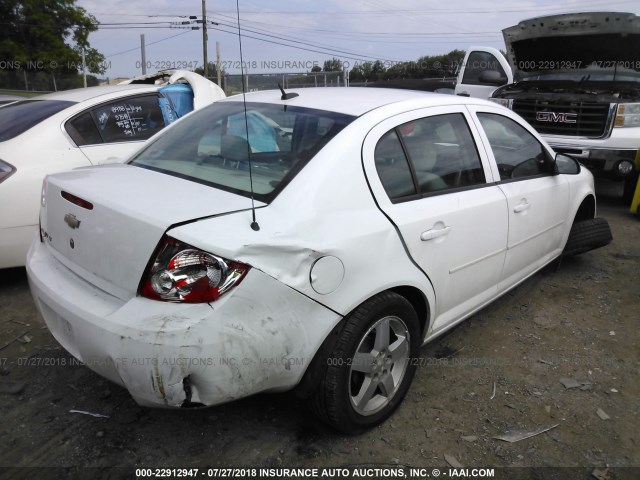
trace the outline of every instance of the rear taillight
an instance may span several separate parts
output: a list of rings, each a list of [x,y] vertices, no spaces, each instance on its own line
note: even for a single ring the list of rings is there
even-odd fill
[[[239,262],[228,260],[193,247],[169,237],[165,237],[162,242],[158,253],[152,266],[145,274],[141,289],[141,295],[156,300],[175,302],[199,303],[215,301],[223,294],[239,284],[249,270],[250,266]]]

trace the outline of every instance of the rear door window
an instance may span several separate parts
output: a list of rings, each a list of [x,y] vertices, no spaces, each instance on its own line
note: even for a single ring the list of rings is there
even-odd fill
[[[397,199],[414,195],[417,193],[412,173],[402,146],[395,128],[386,133],[380,140],[376,146],[375,153],[375,163],[378,174],[385,190],[391,200]]]
[[[417,194],[426,195],[485,184],[486,180],[474,139],[463,115],[458,113],[426,117],[405,123],[388,132],[378,142],[375,152],[375,164],[382,183],[390,199],[395,200]]]
[[[77,146],[95,145],[105,143],[140,141],[147,139],[162,129],[166,124],[160,105],[158,95],[151,95],[128,97],[94,107],[74,117],[65,124],[65,129]]]
[[[92,113],[103,141],[107,143],[145,140],[164,128],[165,122],[156,95],[148,95],[146,96],[131,97],[106,104],[94,109]]]

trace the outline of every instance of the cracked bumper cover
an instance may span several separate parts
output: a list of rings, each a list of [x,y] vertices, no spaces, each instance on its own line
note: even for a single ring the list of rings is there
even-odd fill
[[[341,317],[332,311],[258,270],[252,268],[242,283],[231,292],[212,304],[185,304],[160,302],[136,296],[125,302],[98,289],[67,269],[36,238],[32,245],[27,267],[30,286],[36,304],[53,336],[71,354],[97,373],[125,387],[140,405],[179,408],[186,400],[207,405],[215,405],[264,391],[287,390],[297,385],[321,343]],[[183,380],[189,377],[191,399],[186,396]]]

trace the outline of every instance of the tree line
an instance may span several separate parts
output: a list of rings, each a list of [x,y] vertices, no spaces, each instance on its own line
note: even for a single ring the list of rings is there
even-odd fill
[[[423,56],[414,61],[391,62],[381,60],[351,63],[344,62],[336,58],[325,61],[322,68],[318,66],[316,71],[340,71],[349,70],[349,82],[370,82],[405,79],[442,78],[455,76],[459,66],[463,62],[465,51],[457,49],[445,54],[429,56]]]

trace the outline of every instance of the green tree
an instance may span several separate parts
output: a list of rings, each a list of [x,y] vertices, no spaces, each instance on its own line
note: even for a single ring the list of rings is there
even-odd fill
[[[357,63],[349,72],[350,81],[361,81],[374,82],[383,79],[386,71],[384,64],[379,59],[374,62],[367,61],[362,63]]]
[[[92,73],[105,73],[104,56],[95,49],[90,47],[88,39],[89,34],[98,28],[98,21],[83,8],[75,5],[75,0],[14,0],[0,2],[0,21],[2,25],[0,32],[0,58],[6,61],[6,72],[13,72],[18,79],[24,74],[21,70],[29,73],[34,80],[41,77],[48,78],[53,75],[77,75],[82,65],[82,52],[84,48],[87,70]]]
[[[349,74],[349,78],[351,82],[358,82],[365,81],[369,80],[369,77],[371,69],[371,62],[365,62],[361,63],[358,63],[350,70]]]
[[[343,62],[338,59],[334,57],[334,58],[330,60],[326,60],[323,65],[323,71],[328,72],[342,72],[343,70]]]

